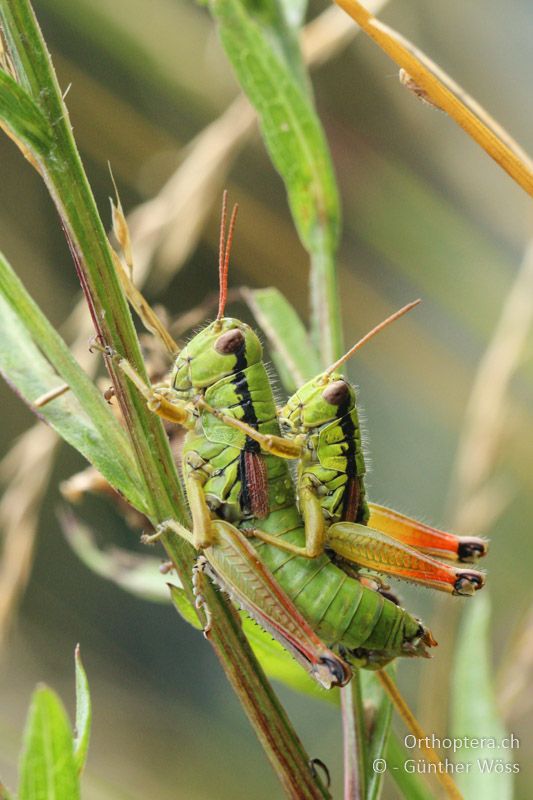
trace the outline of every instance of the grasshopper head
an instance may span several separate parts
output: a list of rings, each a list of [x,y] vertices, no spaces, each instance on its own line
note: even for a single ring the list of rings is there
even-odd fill
[[[321,426],[343,416],[355,407],[355,390],[340,373],[334,372],[329,374],[322,374],[303,385],[289,400],[281,412],[280,417],[281,423],[298,432],[304,432],[309,429]]]
[[[250,327],[241,321],[231,318],[223,317],[214,321],[194,336],[179,354],[174,365],[171,380],[171,386],[188,398],[199,390],[207,388],[223,378],[261,361],[262,357],[262,347],[258,337]]]

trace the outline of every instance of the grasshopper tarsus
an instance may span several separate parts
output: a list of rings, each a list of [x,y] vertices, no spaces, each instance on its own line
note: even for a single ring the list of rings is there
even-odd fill
[[[474,537],[462,537],[458,545],[457,555],[460,562],[467,563],[471,563],[476,561],[487,554],[489,546],[489,544],[485,539]]]
[[[310,769],[315,779],[319,777],[317,767],[322,771],[325,778],[325,784],[327,789],[329,789],[331,785],[331,777],[330,772],[327,766],[321,759],[317,758],[312,758],[309,762]]]
[[[458,578],[454,586],[454,594],[462,596],[472,596],[485,585],[485,578],[482,572],[471,571],[460,571]]]
[[[195,606],[198,611],[202,611],[205,617],[205,623],[203,626],[203,634],[206,639],[209,639],[212,626],[212,615],[208,604],[203,593],[203,578],[208,564],[207,559],[203,556],[198,556],[193,566],[192,581],[193,593],[195,600]]]
[[[103,396],[107,403],[110,404],[116,393],[115,390],[115,386],[111,385],[104,391]]]

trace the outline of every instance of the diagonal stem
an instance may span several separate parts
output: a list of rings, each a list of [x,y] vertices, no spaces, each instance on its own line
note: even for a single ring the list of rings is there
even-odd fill
[[[359,671],[355,670],[351,682],[341,689],[341,700],[344,758],[344,800],[366,800],[366,771],[365,766],[367,759],[362,697]]]
[[[75,144],[67,113],[49,56],[29,0],[0,0],[1,22],[20,83],[39,107],[53,132],[52,146],[47,154],[35,153],[35,160],[58,210],[99,339],[129,360],[142,376],[146,375],[138,341],[121,285],[115,270],[109,244]],[[217,590],[210,585],[206,589],[206,599],[212,614],[211,642],[269,758],[289,797],[317,800],[330,796],[311,769],[308,756],[242,633],[235,613]],[[165,432],[158,418],[150,413],[136,391],[109,358],[107,363],[145,485],[151,520],[155,525],[171,517],[186,522],[186,506]],[[164,536],[163,544],[180,577],[189,597],[193,601],[190,578],[195,554],[188,544],[174,537]]]

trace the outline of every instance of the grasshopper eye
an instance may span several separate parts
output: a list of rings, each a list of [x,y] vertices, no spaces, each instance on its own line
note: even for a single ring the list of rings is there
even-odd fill
[[[232,329],[221,335],[216,341],[214,345],[215,350],[220,354],[227,355],[235,353],[241,349],[245,341],[243,333],[238,329]]]
[[[323,399],[331,405],[338,406],[347,400],[349,395],[349,388],[345,381],[341,380],[337,380],[329,384],[324,390],[322,394]]]

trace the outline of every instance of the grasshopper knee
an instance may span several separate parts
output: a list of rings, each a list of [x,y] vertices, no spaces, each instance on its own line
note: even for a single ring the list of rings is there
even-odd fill
[[[485,583],[485,577],[482,572],[459,570],[457,572],[457,579],[454,585],[454,594],[464,596],[472,596],[475,592],[483,587]]]

